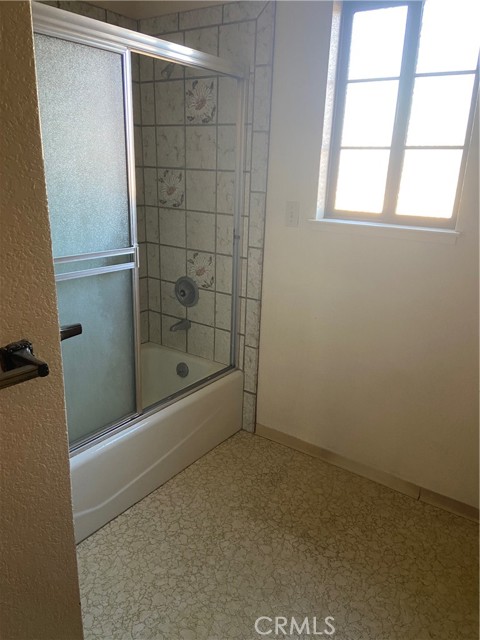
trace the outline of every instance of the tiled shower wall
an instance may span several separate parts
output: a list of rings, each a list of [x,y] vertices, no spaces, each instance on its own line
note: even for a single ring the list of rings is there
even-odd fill
[[[141,235],[146,241],[142,250],[147,269],[142,272],[142,312],[143,338],[154,341],[222,362],[228,362],[228,353],[231,298],[231,243],[233,216],[233,185],[234,115],[231,80],[188,69],[185,76],[178,66],[172,70],[164,62],[143,60],[139,70],[140,92],[136,103],[143,117],[136,137],[143,142],[143,149],[137,148],[137,160],[142,162],[145,205],[141,215],[145,225]],[[240,344],[240,365],[244,370],[244,429],[254,430],[255,417],[266,184],[267,175],[274,22],[274,2],[239,2],[148,19],[139,21],[139,31],[251,66],[247,116],[245,199],[243,230]],[[200,287],[200,305],[186,311],[174,300],[173,280],[186,273],[195,279]],[[188,112],[189,96],[196,91],[217,103],[214,115],[208,109],[204,118],[198,119]],[[174,208],[162,202],[157,214],[154,199],[161,200],[165,182],[178,190]],[[192,320],[190,332],[170,332],[169,327],[184,316]],[[158,157],[163,146],[171,150],[167,163]],[[152,164],[157,151],[156,175]],[[204,271],[202,280],[196,275]],[[155,124],[157,139],[153,138]]]
[[[83,2],[47,2],[52,5],[97,19],[152,35],[250,65],[250,79],[246,152],[247,156],[246,191],[244,217],[244,243],[242,255],[240,366],[245,370],[243,428],[253,432],[255,423],[262,266],[263,262],[265,200],[267,177],[275,3],[250,1],[232,3],[143,20],[138,22]],[[228,320],[227,304],[229,291],[221,281],[228,269],[219,270],[219,265],[228,264],[229,255],[225,248],[229,232],[230,204],[218,204],[220,200],[230,201],[228,170],[217,170],[217,183],[222,172],[226,174],[216,193],[216,204],[204,211],[196,204],[194,209],[167,206],[157,215],[146,207],[139,205],[139,237],[142,255],[142,321],[144,338],[161,340],[164,327],[165,344],[191,350],[210,357],[213,330],[213,355],[220,361],[225,361]],[[211,265],[200,263],[204,253],[215,257],[214,284],[201,290],[204,305],[197,310],[198,316],[190,318],[198,326],[188,337],[193,336],[193,343],[183,345],[183,338],[169,331],[169,327],[183,312],[172,298],[170,287],[180,255],[183,261],[183,251],[190,259],[197,252],[198,266],[207,273]],[[165,63],[147,61],[134,71],[134,89],[137,94],[137,127],[152,126],[141,121],[143,105],[140,101],[140,84],[174,80],[175,68],[169,78]],[[151,172],[144,185],[144,149],[137,148],[137,164],[143,166],[137,173],[137,189],[140,199],[162,184],[157,173],[157,185],[152,187]],[[222,142],[217,128],[229,123],[222,121],[223,103],[228,112],[228,100],[222,97],[220,80],[216,79],[214,91],[218,91],[216,143]],[[155,271],[157,258],[155,249],[147,250],[147,244],[158,246],[158,276],[149,288],[148,262]],[[178,172],[169,163],[172,172],[163,176],[164,183],[179,187]],[[160,251],[163,243],[167,252],[163,260],[167,269],[172,269],[171,280],[162,275]],[[168,218],[181,212],[180,221],[185,216],[182,236],[179,225],[167,225]],[[197,77],[184,78],[191,91],[194,80],[205,82],[200,72]],[[147,242],[147,224],[150,239],[154,239],[158,225],[158,241]],[[174,243],[167,244],[168,234],[174,234]],[[212,219],[216,216],[216,229],[212,236]],[[149,154],[156,153],[157,147],[150,144]],[[214,236],[216,245],[215,251],[211,251]],[[188,263],[191,275],[195,264]],[[204,344],[209,352],[201,353]]]
[[[230,345],[233,226],[233,197],[235,158],[235,101],[236,83],[232,79],[142,56],[138,61],[140,82],[135,89],[141,93],[135,100],[139,114],[135,130],[137,169],[140,184],[143,175],[144,190],[136,199],[143,206],[138,215],[145,227],[141,234],[147,241],[141,244],[141,281],[142,341],[154,342],[225,364],[230,362]],[[174,293],[175,280],[185,275],[190,276],[198,285],[200,293],[198,304],[187,309],[178,303]],[[184,317],[191,321],[191,329],[173,332],[169,329]]]

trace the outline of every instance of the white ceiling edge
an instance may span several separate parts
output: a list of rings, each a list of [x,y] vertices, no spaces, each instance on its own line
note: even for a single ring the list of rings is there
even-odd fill
[[[233,0],[93,0],[88,3],[120,14],[136,20],[148,18],[196,9],[222,4]]]

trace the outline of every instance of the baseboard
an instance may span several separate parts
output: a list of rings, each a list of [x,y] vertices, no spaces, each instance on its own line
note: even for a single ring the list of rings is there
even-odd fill
[[[423,488],[413,483],[400,479],[393,475],[351,460],[343,456],[274,429],[257,423],[255,434],[304,453],[388,487],[389,488],[408,496],[476,522],[479,522],[479,510],[472,506]]]

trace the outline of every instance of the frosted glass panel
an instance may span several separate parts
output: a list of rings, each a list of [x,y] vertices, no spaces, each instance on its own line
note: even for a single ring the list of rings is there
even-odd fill
[[[392,138],[393,124],[395,115],[398,86],[398,81],[382,81],[380,82],[369,82],[349,84],[347,90],[346,104],[341,146],[390,146]]]
[[[348,75],[349,79],[360,79],[399,76],[402,58],[404,37],[407,11],[407,7],[397,7],[375,10],[360,11],[354,14],[352,29],[352,35]]]
[[[479,44],[480,4],[477,0],[461,0],[461,2],[452,2],[452,0],[428,0],[424,8],[417,68],[417,73],[444,71],[474,70],[476,68]]]
[[[339,171],[335,202],[335,209],[340,210],[360,212],[380,213],[383,209],[386,179],[390,152],[381,150],[342,150],[340,156]]]
[[[462,150],[406,150],[396,213],[399,215],[446,218],[451,218],[452,216],[462,155]]]
[[[48,201],[50,213],[54,257],[113,249],[130,245],[122,68],[122,56],[118,54],[42,35],[35,35],[36,63]]]
[[[418,146],[464,146],[471,101],[474,79],[474,75],[460,75],[458,76],[437,76],[416,78],[407,141],[407,145]]]
[[[61,325],[81,322],[83,329],[82,334],[62,342],[62,348],[68,429],[71,444],[88,435],[135,412],[135,386],[132,296],[132,273],[131,270],[81,278],[57,283],[58,306]]]

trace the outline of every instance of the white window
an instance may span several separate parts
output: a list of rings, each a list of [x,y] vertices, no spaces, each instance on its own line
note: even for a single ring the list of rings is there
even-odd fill
[[[322,152],[319,207],[324,218],[366,221],[400,225],[454,228],[461,191],[478,90],[478,37],[480,1],[476,0],[427,0],[398,2],[349,1],[342,4],[335,77],[335,89],[330,126],[327,119]]]

